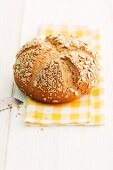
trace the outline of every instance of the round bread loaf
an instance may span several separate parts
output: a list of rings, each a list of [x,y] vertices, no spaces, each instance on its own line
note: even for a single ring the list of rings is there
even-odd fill
[[[89,49],[88,45],[75,38],[71,36],[63,35],[50,35],[45,38],[45,40],[38,39],[34,39],[24,45],[16,55],[16,62],[14,66],[14,78],[16,83],[20,90],[24,92],[28,96],[37,101],[48,103],[64,103],[69,102],[85,94],[89,93],[94,86],[95,86],[98,74],[98,64],[96,55],[93,51]]]

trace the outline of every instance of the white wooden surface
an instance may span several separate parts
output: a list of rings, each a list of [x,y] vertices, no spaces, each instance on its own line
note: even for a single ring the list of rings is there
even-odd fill
[[[11,96],[13,85],[13,75],[12,66],[14,62],[17,49],[26,41],[30,39],[35,35],[38,25],[42,24],[53,23],[59,24],[60,23],[76,24],[89,25],[101,28],[105,34],[105,41],[102,47],[106,49],[104,54],[103,54],[105,66],[105,80],[106,98],[105,103],[106,121],[106,125],[102,127],[51,127],[42,129],[37,127],[32,128],[23,126],[23,115],[16,117],[18,110],[14,109],[0,112],[0,170],[25,170],[23,169],[32,170],[72,170],[112,170],[113,168],[113,112],[113,77],[112,73],[113,53],[113,15],[112,8],[113,10],[113,2],[105,0],[85,0],[50,0],[46,1],[42,0],[41,1],[35,0],[0,0],[0,90],[0,97]],[[22,109],[20,113],[23,113]]]

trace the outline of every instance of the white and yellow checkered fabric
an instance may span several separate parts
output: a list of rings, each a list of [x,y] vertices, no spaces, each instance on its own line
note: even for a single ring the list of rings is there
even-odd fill
[[[92,90],[93,91],[89,94],[82,97],[81,98],[69,103],[65,104],[50,104],[46,104],[34,101],[29,98],[27,98],[26,105],[26,111],[24,120],[26,125],[30,125],[28,126],[34,125],[43,126],[56,125],[60,126],[61,125],[102,125],[103,123],[104,118],[103,109],[104,95],[103,82],[104,84],[102,73],[100,73],[100,76],[98,80],[98,84],[96,88]],[[91,46],[99,52],[100,52],[101,48],[100,43],[100,34],[97,30],[93,30],[85,27],[79,26],[75,27],[71,27],[64,25],[60,26],[48,25],[46,26],[41,26],[38,30],[38,37],[44,38],[46,34],[47,35],[55,33],[68,34],[72,34],[77,37],[91,45]]]

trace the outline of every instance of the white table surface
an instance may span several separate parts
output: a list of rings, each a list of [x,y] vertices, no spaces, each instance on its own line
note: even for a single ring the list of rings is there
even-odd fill
[[[23,115],[21,110],[21,116],[15,117],[19,110],[14,109],[0,112],[0,170],[113,170],[113,98],[113,77],[112,73],[113,57],[113,4],[112,0],[39,0],[0,0],[0,97],[12,96],[13,84],[13,73],[12,66],[15,60],[15,55],[20,46],[25,42],[35,36],[38,25],[50,23],[58,24],[62,23],[87,25],[101,28],[105,34],[105,41],[102,47],[106,49],[103,55],[105,66],[105,94],[106,96],[105,101],[106,125],[99,127],[46,127],[42,131],[40,127],[25,127],[23,124]]]

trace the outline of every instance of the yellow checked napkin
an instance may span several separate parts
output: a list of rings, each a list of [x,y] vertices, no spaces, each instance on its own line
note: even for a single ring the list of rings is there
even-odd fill
[[[46,104],[34,101],[29,98],[27,98],[26,103],[26,109],[25,116],[24,120],[25,124],[30,126],[33,125],[43,126],[56,125],[102,125],[103,123],[104,117],[103,110],[104,94],[103,83],[104,83],[103,79],[102,72],[100,72],[100,76],[98,80],[98,84],[96,88],[92,90],[93,91],[89,94],[81,97],[81,98],[69,103],[65,104]],[[38,30],[38,37],[44,38],[47,35],[55,33],[68,34],[72,34],[77,37],[91,45],[93,48],[99,52],[101,51],[100,39],[100,35],[99,31],[80,26],[72,27],[65,25],[58,26],[54,25],[48,25],[44,26],[40,26]],[[101,62],[101,57],[99,59]]]

